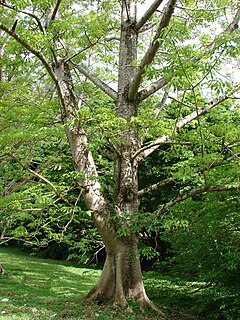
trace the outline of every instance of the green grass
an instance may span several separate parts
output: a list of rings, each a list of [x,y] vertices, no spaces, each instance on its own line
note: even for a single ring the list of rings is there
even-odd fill
[[[97,319],[101,320],[116,319],[129,319],[133,320],[144,319],[157,319],[157,316],[149,312],[144,315],[138,310],[138,306],[133,303],[130,305],[135,312],[132,314],[126,311],[120,311],[115,310],[110,306],[103,306],[95,304],[84,304],[81,300],[91,287],[96,283],[101,271],[99,270],[84,268],[74,263],[49,260],[45,260],[27,255],[17,248],[5,247],[0,247],[0,262],[3,266],[5,270],[5,274],[0,277],[0,320],[35,320],[39,319],[58,320],[71,320]],[[152,301],[162,309],[173,320],[184,320],[199,319],[194,312],[194,305],[200,301],[201,295],[198,294],[190,296],[187,292],[191,288],[199,286],[199,283],[195,283],[181,280],[181,279],[163,276],[156,272],[145,272],[144,277],[146,289]]]

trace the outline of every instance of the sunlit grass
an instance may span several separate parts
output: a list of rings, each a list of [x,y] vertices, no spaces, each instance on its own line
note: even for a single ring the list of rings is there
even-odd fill
[[[0,279],[0,317],[7,319],[39,319],[60,318],[65,309],[68,310],[68,304],[72,303],[76,304],[93,285],[96,281],[100,272],[99,270],[93,270],[80,267],[78,265],[72,266],[68,263],[64,263],[56,261],[47,260],[43,260],[23,254],[19,249],[0,247],[0,260],[5,268],[5,273]]]

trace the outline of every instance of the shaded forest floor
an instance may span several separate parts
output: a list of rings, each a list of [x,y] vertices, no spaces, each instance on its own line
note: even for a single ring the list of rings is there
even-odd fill
[[[150,311],[143,315],[133,302],[131,306],[135,313],[130,313],[126,311],[119,312],[110,306],[103,306],[95,304],[88,305],[83,303],[81,299],[96,282],[99,276],[101,271],[96,269],[85,268],[74,263],[42,259],[28,255],[20,250],[22,249],[0,246],[0,262],[5,270],[4,275],[0,276],[0,319],[3,320],[35,320],[39,319],[58,320],[72,320],[97,319],[101,320],[120,319],[122,320],[127,319],[135,320],[144,319],[158,319],[156,315],[152,314]],[[167,315],[168,319],[177,320],[188,320],[207,319],[206,316],[201,319],[198,315],[201,307],[204,303],[204,294],[206,294],[204,290],[191,294],[189,293],[204,284],[169,276],[164,276],[157,272],[144,272],[144,279],[146,290],[152,301]]]

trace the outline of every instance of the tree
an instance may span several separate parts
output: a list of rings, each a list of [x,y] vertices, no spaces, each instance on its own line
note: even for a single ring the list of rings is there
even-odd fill
[[[170,0],[166,3],[160,0],[155,0],[139,20],[136,11],[137,1],[133,0],[111,1],[87,1],[82,4],[60,0],[43,2],[29,1],[1,1],[2,21],[0,27],[6,34],[2,48],[6,46],[8,39],[12,38],[29,52],[29,58],[38,63],[40,70],[43,66],[55,87],[59,100],[62,120],[65,126],[75,168],[80,174],[81,195],[104,242],[106,251],[106,259],[100,279],[87,295],[87,299],[114,299],[117,306],[125,307],[128,299],[135,299],[143,306],[151,306],[150,301],[145,292],[138,255],[138,243],[140,227],[145,221],[139,210],[140,198],[145,194],[156,190],[182,176],[169,172],[165,179],[139,191],[138,182],[139,166],[156,151],[165,146],[185,146],[186,154],[188,146],[197,157],[195,173],[199,178],[190,185],[191,189],[162,204],[150,217],[158,217],[177,203],[195,195],[206,192],[236,189],[240,186],[230,177],[220,184],[218,179],[208,179],[208,170],[213,166],[205,146],[207,139],[200,117],[223,104],[229,108],[237,108],[233,101],[240,87],[224,70],[227,59],[231,62],[239,53],[237,45],[239,34],[237,29],[240,16],[239,2],[212,1],[212,8],[208,9],[209,3],[204,1],[195,9],[195,1],[182,1]],[[114,170],[114,179],[113,188],[106,188],[101,175],[99,163],[102,153]],[[220,133],[215,140],[218,157],[214,164],[227,161],[231,162],[231,157],[226,158],[223,152],[226,143]],[[228,145],[232,158],[237,153],[235,137]],[[212,37],[208,34],[209,26],[215,27],[218,22],[220,31]],[[231,21],[222,18],[224,13],[232,17]],[[116,62],[116,48],[119,52]],[[95,92],[92,85],[98,88]],[[106,83],[110,80],[112,85]]]

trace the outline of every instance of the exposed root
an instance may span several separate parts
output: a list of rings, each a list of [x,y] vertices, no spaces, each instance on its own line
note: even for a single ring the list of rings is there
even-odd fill
[[[123,310],[127,312],[128,313],[129,313],[133,314],[134,312],[132,308],[131,308],[127,303],[124,307],[116,303],[114,303],[114,309],[119,312],[121,312]]]
[[[96,301],[97,301],[102,304],[102,303],[104,304],[108,302],[108,301],[112,299],[103,294],[102,290],[101,290],[96,286],[92,288],[82,300],[85,302],[90,303]]]
[[[120,300],[119,299],[114,301],[114,308],[117,309],[123,310],[128,308],[129,307],[126,299],[124,298]]]
[[[156,306],[154,304],[150,303],[149,308],[152,310],[162,318],[159,319],[165,320],[163,319],[167,319],[165,314]]]
[[[123,310],[129,313],[133,314],[134,312],[132,308],[129,305],[125,297],[122,301],[119,300],[117,301],[113,299],[105,297],[99,289],[94,287],[83,299],[84,302],[90,303],[94,302],[94,301],[100,304],[107,305],[108,303],[111,304],[114,300],[113,307],[114,309],[119,312]],[[134,300],[139,303],[139,307],[143,315],[144,313],[145,315],[146,310],[150,310],[154,312],[158,317],[156,319],[162,320],[166,320],[167,316],[155,305],[146,297],[146,299],[141,299],[141,300],[136,298],[130,300]]]
[[[141,301],[140,304],[140,308],[142,311],[144,313],[146,309],[150,309],[151,310],[159,316],[160,318],[157,319],[163,320],[167,319],[166,315],[155,305],[148,299],[144,301]]]

